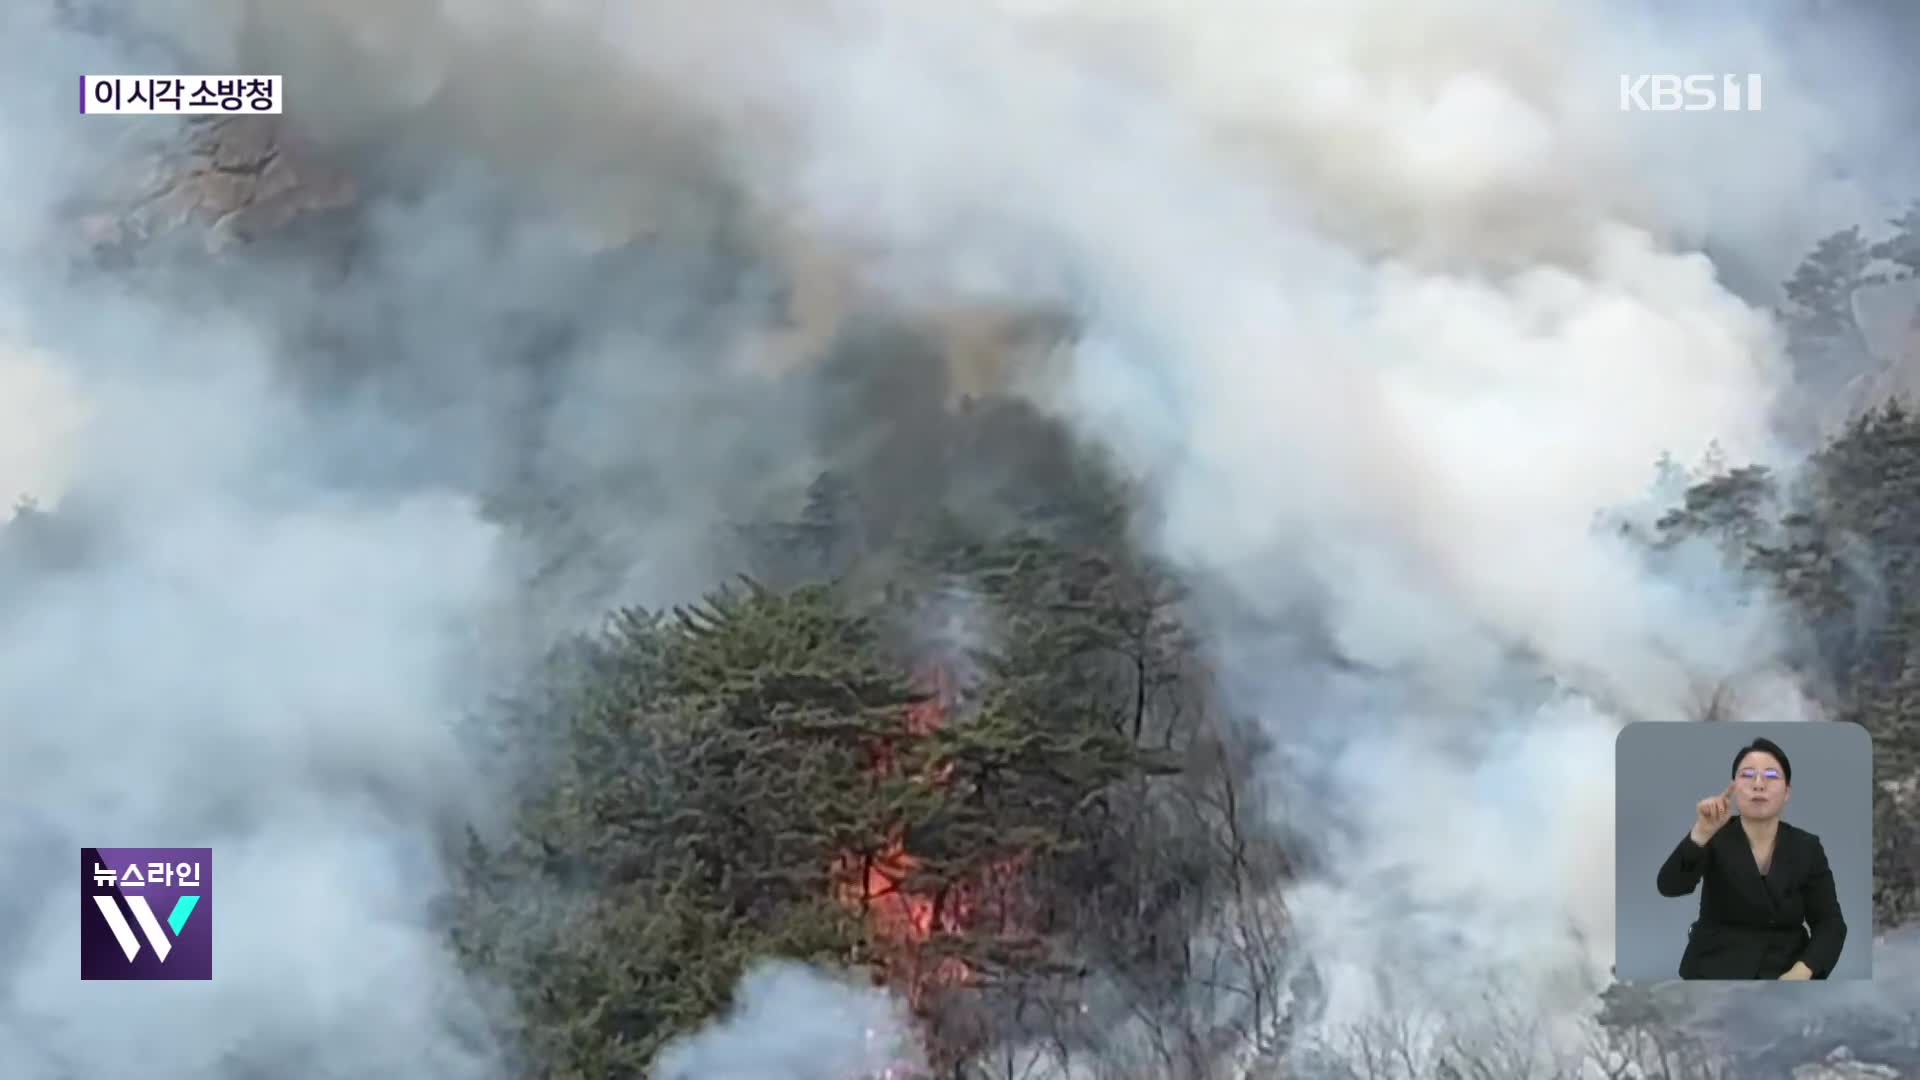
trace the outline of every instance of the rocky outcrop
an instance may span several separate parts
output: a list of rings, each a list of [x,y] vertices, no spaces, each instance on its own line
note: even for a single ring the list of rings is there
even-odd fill
[[[219,252],[289,224],[299,216],[343,209],[353,204],[357,193],[351,175],[325,164],[298,143],[276,116],[196,118],[185,125],[182,139],[155,152],[134,175],[131,189],[108,193],[101,208],[82,219],[83,240],[97,252],[123,250],[195,226],[203,230],[203,242],[209,251]]]
[[[1920,279],[1903,279],[1861,288],[1850,299],[1851,316],[1860,333],[1860,341],[1867,354],[1865,371],[1847,382],[1826,409],[1829,431],[1891,400],[1920,403]]]
[[[1843,1046],[1834,1051],[1822,1062],[1801,1065],[1792,1070],[1793,1080],[1899,1080],[1908,1074],[1893,1066],[1857,1060],[1849,1049]]]

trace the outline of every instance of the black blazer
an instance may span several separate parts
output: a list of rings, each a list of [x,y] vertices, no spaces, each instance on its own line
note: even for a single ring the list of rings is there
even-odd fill
[[[1677,973],[1684,979],[1776,979],[1798,961],[1804,961],[1818,980],[1827,978],[1841,955],[1847,931],[1828,860],[1818,836],[1781,821],[1768,874],[1762,876],[1747,838],[1736,817],[1720,829],[1703,848],[1685,835],[1658,871],[1657,888],[1664,897],[1684,897],[1703,881],[1698,920],[1693,924]]]

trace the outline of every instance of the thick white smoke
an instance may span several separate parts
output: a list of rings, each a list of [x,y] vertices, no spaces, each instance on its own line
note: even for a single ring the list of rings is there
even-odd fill
[[[1724,285],[1692,239],[1766,259],[1872,204],[1876,194],[1827,173],[1863,134],[1757,19],[1678,29],[1591,4],[1144,3],[995,11],[982,4],[837,7],[834,27],[788,48],[789,140],[769,155],[768,186],[821,227],[873,253],[876,285],[916,299],[1051,293],[1083,314],[1086,330],[1053,378],[1033,392],[1150,481],[1162,550],[1210,585],[1237,701],[1271,725],[1283,749],[1275,777],[1303,815],[1339,824],[1320,875],[1292,896],[1306,951],[1333,972],[1334,1016],[1373,1007],[1379,983],[1404,980],[1439,997],[1498,977],[1525,1000],[1572,1007],[1604,977],[1611,955],[1611,742],[1628,719],[1691,720],[1712,687],[1739,686],[1756,714],[1799,720],[1815,715],[1776,662],[1781,643],[1764,607],[1742,603],[1708,570],[1686,579],[1655,578],[1593,515],[1642,502],[1662,454],[1694,461],[1715,441],[1734,462],[1782,462],[1770,425],[1785,378],[1778,335],[1765,312]],[[1618,73],[1720,69],[1763,71],[1771,89],[1762,114],[1654,115],[1619,111]],[[1277,628],[1304,617],[1321,619],[1337,654],[1376,677],[1306,689]],[[1556,688],[1515,687],[1525,671],[1551,674]]]
[[[270,320],[232,309],[171,309],[105,277],[62,278],[58,204],[35,197],[95,179],[72,165],[113,163],[107,154],[57,154],[87,140],[42,116],[0,133],[5,186],[18,197],[0,237],[0,299],[24,345],[7,372],[9,421],[6,484],[56,512],[58,531],[40,538],[10,529],[0,626],[0,769],[8,879],[0,996],[0,1074],[34,1080],[145,1069],[162,1076],[220,1075],[224,1069],[283,1075],[286,1061],[326,1060],[307,1074],[483,1076],[492,1049],[455,1027],[479,1016],[424,908],[442,882],[433,827],[482,811],[454,734],[488,658],[479,648],[509,595],[497,532],[460,492],[365,493],[327,483],[322,462],[350,436],[312,424],[274,384]],[[119,843],[212,847],[216,980],[206,983],[79,982],[72,882],[78,848]],[[28,41],[91,71],[115,65],[16,10],[0,20],[9,59]],[[51,66],[8,61],[9,98],[21,108],[73,108],[17,73]]]
[[[431,824],[474,813],[454,732],[479,662],[465,640],[505,597],[495,538],[468,500],[450,494],[381,498],[314,489],[275,460],[285,441],[315,438],[259,384],[257,341],[96,293],[89,314],[117,322],[111,339],[152,367],[83,379],[90,416],[70,442],[85,482],[59,509],[75,536],[56,540],[79,569],[10,578],[0,644],[6,802],[25,832],[7,837],[15,918],[4,973],[0,1071],[23,1078],[80,1075],[138,1059],[162,1075],[203,1075],[255,1053],[257,1069],[284,1055],[326,1052],[336,1067],[381,1071],[404,1059],[422,1075],[473,1075],[486,1054],[452,1049],[442,1017],[461,1013],[463,989],[422,915],[440,880]],[[76,849],[113,838],[214,848],[215,981],[208,983],[91,983],[75,981],[78,934],[70,883]]]
[[[552,482],[550,518],[573,513],[627,550],[573,617],[698,590],[727,491],[753,490],[767,470],[738,466],[736,452],[801,463],[803,418],[784,425],[729,409],[727,373],[701,370],[671,332],[644,338],[619,320],[671,308],[663,292],[597,296],[592,242],[513,221],[456,167],[438,175],[429,199],[365,207],[355,276],[340,286],[296,263],[171,261],[158,239],[137,273],[101,272],[86,265],[74,204],[122,188],[145,143],[182,145],[175,119],[79,117],[72,97],[78,73],[183,71],[181,58],[158,46],[222,31],[223,8],[186,5],[147,31],[121,11],[112,35],[72,31],[47,3],[0,7],[0,86],[9,104],[0,150],[0,500],[28,496],[50,513],[13,521],[0,543],[0,859],[0,1076],[28,1080],[104,1075],[492,1077],[503,1059],[488,1037],[489,991],[462,977],[432,906],[448,884],[441,843],[466,822],[488,823],[501,801],[459,735],[551,625],[527,631],[525,542],[479,506],[479,493],[502,488],[525,431]],[[215,977],[211,982],[79,982],[73,876],[80,847],[211,846]],[[562,310],[586,343],[534,390],[497,341],[505,314]],[[625,467],[650,484],[617,521],[569,488]],[[388,375],[387,396],[364,389],[319,401],[328,361]],[[310,344],[324,330],[364,351],[331,357]]]
[[[1304,950],[1330,973],[1336,1018],[1366,1014],[1385,981],[1444,996],[1497,976],[1526,1000],[1575,1007],[1611,958],[1611,736],[1628,719],[1689,719],[1704,694],[1727,682],[1779,719],[1812,715],[1778,665],[1777,626],[1711,576],[1658,579],[1592,523],[1597,510],[1641,503],[1662,454],[1693,461],[1715,440],[1733,462],[1784,460],[1769,425],[1784,378],[1777,334],[1754,297],[1735,294],[1702,249],[1776,280],[1816,234],[1880,216],[1888,194],[1857,180],[1882,118],[1866,89],[1834,80],[1813,36],[1729,7],[1681,14],[1592,2],[1325,0],[796,2],[336,4],[177,3],[169,29],[211,67],[283,71],[313,91],[313,127],[343,141],[367,135],[432,99],[439,134],[584,201],[615,232],[649,216],[649,177],[692,135],[751,182],[767,213],[859,265],[869,287],[913,304],[1050,300],[1076,311],[1085,330],[1065,357],[1024,387],[1149,481],[1151,539],[1195,578],[1235,702],[1274,730],[1274,804],[1327,829],[1319,872],[1290,895]],[[202,334],[138,313],[112,338],[128,349],[191,341],[200,360],[159,370],[226,373],[212,386],[124,370],[91,397],[122,423],[91,456],[147,513],[128,528],[126,569],[31,607],[0,704],[25,751],[6,760],[69,847],[162,815],[186,834],[232,816],[233,888],[267,890],[269,872],[306,870],[378,895],[399,859],[381,817],[303,793],[330,762],[409,792],[437,790],[451,765],[431,720],[451,710],[435,628],[476,619],[491,601],[488,532],[455,503],[250,499],[261,447],[284,444],[241,337],[209,352]],[[211,990],[140,999],[154,1031],[256,1002],[281,980],[306,988],[298,1031],[370,1045],[439,1010],[437,960],[339,981],[346,915],[333,906],[303,916],[335,934]],[[1621,113],[1619,74],[1694,70],[1762,73],[1763,113]],[[84,987],[0,1031],[0,1072],[49,1072],[44,1030],[133,999]],[[37,935],[9,978],[10,1001],[27,1001],[72,954],[60,931]],[[210,755],[230,755],[243,781],[178,790]],[[137,756],[174,782],[114,780]],[[223,923],[224,949],[241,958],[257,940]],[[61,927],[64,884],[47,892],[43,925]],[[1329,644],[1316,656],[1294,644],[1305,621]],[[31,158],[0,154],[27,191]],[[388,555],[425,547],[434,554],[397,570]],[[298,859],[244,861],[238,852],[296,850]],[[237,432],[207,416],[253,418]]]
[[[663,1048],[654,1065],[659,1080],[876,1080],[913,1075],[925,1065],[915,1045],[904,1004],[879,989],[856,986],[794,963],[768,963],[746,972],[737,990],[731,1014]]]
[[[18,346],[0,345],[0,474],[0,499],[19,500],[29,498],[50,500],[58,497],[68,480],[71,464],[66,458],[66,440],[82,417],[82,408],[74,390],[58,368],[45,357]]]

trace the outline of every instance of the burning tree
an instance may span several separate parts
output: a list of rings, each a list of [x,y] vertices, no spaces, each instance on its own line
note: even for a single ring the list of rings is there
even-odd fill
[[[873,622],[847,613],[830,590],[815,587],[779,594],[749,585],[672,614],[624,612],[604,636],[580,642],[555,660],[555,687],[527,717],[551,762],[504,841],[470,843],[469,876],[456,939],[469,960],[502,976],[516,989],[518,1037],[540,1076],[631,1075],[642,1072],[662,1041],[723,1010],[736,980],[752,959],[781,956],[839,966],[861,956],[864,928],[832,901],[832,862],[846,851],[880,851],[899,822],[923,815],[928,792],[909,776],[886,776],[869,769],[870,750],[918,699],[906,676],[882,662]]]
[[[923,514],[905,534],[858,518],[857,482],[815,483],[803,521],[770,532],[815,553],[797,564],[833,564],[826,580],[742,585],[674,613],[623,612],[607,633],[576,643],[555,660],[553,687],[525,709],[512,758],[544,761],[505,836],[471,842],[455,937],[466,959],[513,990],[513,1034],[531,1076],[641,1075],[662,1043],[723,1012],[742,972],[755,960],[780,957],[863,970],[907,996],[924,1027],[931,1063],[946,1075],[1007,1040],[1099,1048],[1085,1006],[1090,971],[1135,1015],[1198,1029],[1227,1010],[1191,996],[1224,968],[1190,946],[1199,925],[1277,862],[1256,851],[1235,772],[1245,757],[1222,752],[1167,580],[1130,552],[1121,500],[1087,472],[1055,474],[1061,489],[994,521]],[[986,409],[976,453],[1011,446],[1025,421]],[[1197,1057],[1219,1052],[1211,1036],[1167,1031],[1159,1043]],[[960,613],[969,630],[957,643],[926,634],[935,614]],[[1229,986],[1218,993],[1271,1003],[1270,987]],[[1236,948],[1271,954],[1278,940],[1256,935]]]
[[[564,726],[548,750],[555,767],[505,843],[473,844],[471,884],[460,939],[468,956],[517,982],[522,1040],[551,1077],[640,1068],[662,1040],[723,1009],[734,980],[751,960],[768,955],[863,967],[907,993],[934,1033],[934,1056],[947,1064],[982,1046],[990,1032],[952,1020],[951,1000],[1070,971],[1084,961],[1065,946],[1075,902],[1143,872],[1089,841],[1127,813],[1114,799],[1128,783],[1180,770],[1168,749],[1147,745],[1148,718],[1101,704],[1159,692],[1148,685],[1096,697],[1064,694],[1099,641],[1069,580],[1050,590],[1030,578],[1065,574],[1065,551],[1025,542],[968,556],[1014,570],[1001,579],[982,574],[984,600],[1024,594],[1027,605],[1002,619],[1000,648],[982,658],[968,695],[943,665],[915,679],[886,644],[886,621],[857,613],[843,593],[821,585],[780,592],[749,584],[672,615],[625,613],[606,637],[582,643],[565,659],[559,696],[544,714]],[[541,920],[525,925],[529,880],[547,900]]]
[[[920,823],[910,847],[908,823],[903,822],[889,833],[880,851],[845,852],[834,862],[835,898],[864,920],[881,954],[876,959],[889,982],[904,987],[913,1006],[923,1007],[934,990],[968,984],[977,974],[953,947],[990,923],[997,934],[1017,938],[1026,929],[1017,912],[1022,851],[1013,853],[1001,862],[971,869],[949,863],[930,865],[920,846],[928,823]],[[905,712],[899,733],[881,739],[873,748],[873,770],[880,776],[899,776],[902,768],[901,742],[910,742],[925,771],[919,780],[951,793],[956,762],[939,753],[934,741],[942,734],[954,702],[951,678],[945,668],[933,666],[920,678],[927,698]]]

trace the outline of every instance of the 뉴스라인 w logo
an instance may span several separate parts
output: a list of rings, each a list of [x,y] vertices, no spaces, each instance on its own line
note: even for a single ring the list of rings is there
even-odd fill
[[[210,980],[212,976],[212,864],[210,848],[82,848],[81,853],[81,979],[86,980]]]

